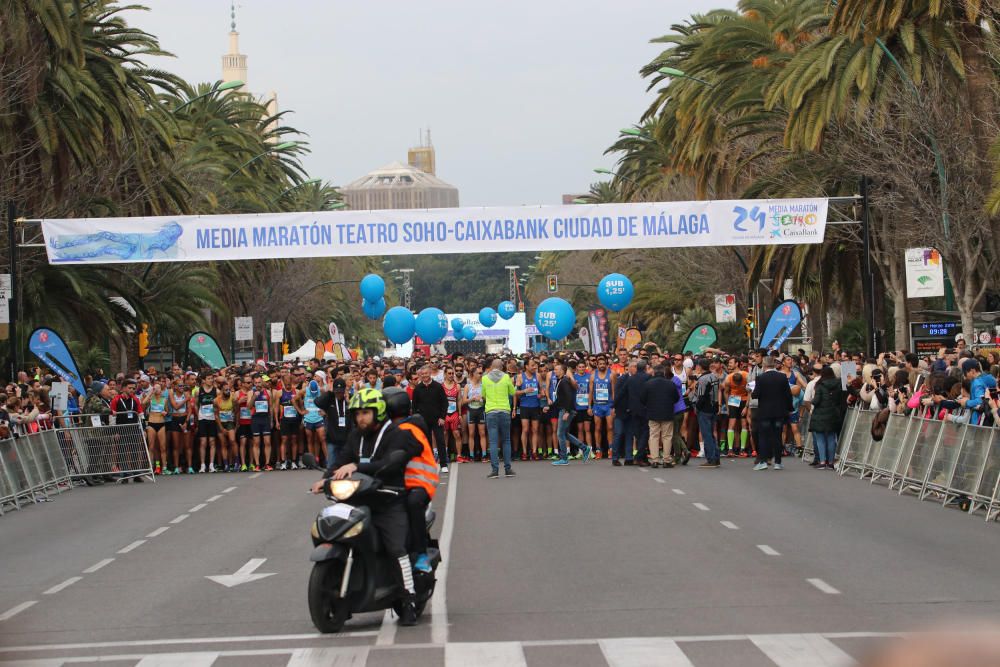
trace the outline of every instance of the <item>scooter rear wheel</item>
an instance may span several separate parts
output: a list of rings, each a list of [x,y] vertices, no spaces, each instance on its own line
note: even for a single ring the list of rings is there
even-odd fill
[[[339,598],[336,593],[339,588],[343,572],[343,563],[336,560],[315,563],[310,575],[308,590],[308,601],[311,618],[316,628],[322,633],[337,633],[342,629],[347,620],[351,617],[349,600]]]

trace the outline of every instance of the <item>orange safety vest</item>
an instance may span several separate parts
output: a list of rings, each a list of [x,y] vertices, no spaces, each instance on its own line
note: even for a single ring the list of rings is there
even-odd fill
[[[434,496],[439,482],[439,467],[436,461],[429,441],[424,431],[417,425],[411,422],[403,421],[398,424],[399,428],[406,430],[422,445],[422,452],[410,460],[405,469],[404,480],[406,489],[423,488],[431,500]]]

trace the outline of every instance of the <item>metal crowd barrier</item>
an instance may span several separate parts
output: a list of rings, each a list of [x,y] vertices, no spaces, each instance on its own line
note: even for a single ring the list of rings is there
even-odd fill
[[[1000,513],[1000,441],[994,428],[924,418],[916,415],[891,414],[882,440],[877,442],[872,439],[870,429],[876,412],[863,409],[848,410],[840,435],[838,470],[839,475],[854,473],[861,479],[869,479],[871,484],[882,483],[900,495],[913,492],[920,500],[932,498],[941,502],[942,506],[955,505],[969,513],[983,511],[987,521],[996,519]]]
[[[48,500],[51,493],[60,493],[71,488],[73,480],[111,476],[120,482],[136,477],[148,477],[155,482],[142,424],[103,424],[98,415],[96,422],[87,414],[71,421],[65,420],[65,426],[57,429],[29,432],[0,442],[0,516],[8,509],[20,509],[23,505]]]

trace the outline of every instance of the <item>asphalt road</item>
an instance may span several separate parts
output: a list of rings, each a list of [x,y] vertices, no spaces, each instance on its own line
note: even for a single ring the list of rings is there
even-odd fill
[[[542,462],[518,464],[516,479],[487,480],[485,464],[456,465],[435,503],[446,562],[434,604],[416,628],[399,628],[390,614],[357,615],[337,637],[316,634],[306,608],[310,522],[324,501],[305,492],[316,473],[221,474],[162,479],[159,483],[71,490],[49,503],[0,517],[0,664],[53,665],[101,661],[116,665],[555,665],[780,666],[849,665],[886,636],[957,615],[996,618],[1000,613],[1000,577],[995,576],[1000,530],[997,525],[850,478],[811,469],[795,460],[783,471],[753,472],[747,460],[734,460],[717,470],[612,468],[607,461],[556,468]],[[244,567],[266,576],[229,588],[206,577],[233,574]]]

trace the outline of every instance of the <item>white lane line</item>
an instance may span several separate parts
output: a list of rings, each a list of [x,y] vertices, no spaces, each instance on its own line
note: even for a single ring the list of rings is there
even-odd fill
[[[698,509],[702,511],[709,511],[709,507],[706,505],[702,503],[693,503],[693,506]]]
[[[0,646],[0,653],[14,653],[65,650],[84,650],[102,648],[116,648],[202,644],[262,642],[289,642],[330,638],[328,634],[312,633],[306,634],[268,635],[214,637],[205,638],[201,637],[152,640],[133,640],[106,642],[28,645],[16,646]],[[375,637],[378,631],[357,631],[338,634],[338,637]],[[8,613],[21,611],[36,603],[35,602],[25,603]],[[292,649],[279,649],[280,652],[289,653]],[[4,616],[0,616],[0,620],[5,620]]]
[[[800,635],[751,635],[750,640],[772,661],[779,667],[817,667],[846,666],[855,664],[853,658],[827,639],[817,634],[802,634]]]
[[[178,524],[183,521],[189,517],[189,514],[182,514],[170,521],[169,523],[174,524]]]
[[[197,505],[188,510],[189,513],[194,513],[199,511],[207,506],[206,503],[201,503]]]
[[[730,521],[720,521],[721,524],[725,527],[731,530],[739,530],[739,527],[734,523]]]
[[[146,536],[148,538],[152,538],[157,537],[162,534],[169,530],[169,526],[163,526],[153,531]]]
[[[227,494],[233,491],[237,488],[236,486],[232,486],[227,488],[222,491],[223,494]]]
[[[396,630],[398,626],[395,620],[395,616],[392,611],[387,609],[384,614],[381,626],[376,639],[375,644],[380,646],[387,645],[391,645],[395,643]]]
[[[76,576],[68,579],[54,586],[43,592],[43,595],[52,595],[57,593],[80,581],[84,577]]]
[[[648,468],[644,467],[639,467],[640,470],[644,472],[649,472]]]
[[[692,662],[674,641],[663,638],[626,638],[599,640],[599,646],[609,667],[694,667]]]
[[[264,473],[262,472],[256,472],[248,477],[248,479],[255,479],[259,477]]]
[[[108,558],[100,561],[88,568],[82,571],[85,574],[91,574],[96,572],[102,568],[109,564],[115,560],[114,558]]]
[[[779,552],[768,545],[756,545],[758,549],[767,555],[772,556],[780,556]]]
[[[193,652],[191,653],[165,654],[149,655],[144,657],[137,663],[136,667],[210,667],[220,655],[215,652]]]
[[[38,601],[27,601],[12,608],[0,615],[0,622],[5,621],[36,604]]]
[[[223,497],[221,494],[218,494],[206,499],[207,504],[215,501]]]
[[[352,647],[311,648],[294,649],[289,660],[285,667],[350,667],[366,665],[369,653],[370,647],[366,646],[354,646]]]
[[[671,490],[673,491],[672,492],[677,495],[686,495],[684,491],[680,489],[675,488]]]
[[[146,543],[146,540],[137,540],[118,551],[117,553],[122,554],[128,553],[132,551],[142,545]]]
[[[833,595],[840,594],[840,591],[821,579],[817,578],[809,578],[807,581],[822,592]]]
[[[447,577],[450,559],[450,550],[455,522],[455,512],[457,493],[457,472],[460,466],[455,466],[451,471],[449,476],[451,484],[447,494],[445,509],[445,516],[439,541],[439,545],[442,561],[436,572],[437,581],[431,603],[432,643],[447,645],[448,639],[447,589]]]
[[[663,478],[657,477],[652,478],[658,483],[665,484],[665,480]]]
[[[478,643],[451,643],[445,645],[445,667],[468,667],[474,665],[478,667],[526,667],[527,662],[520,642],[482,642]]]

